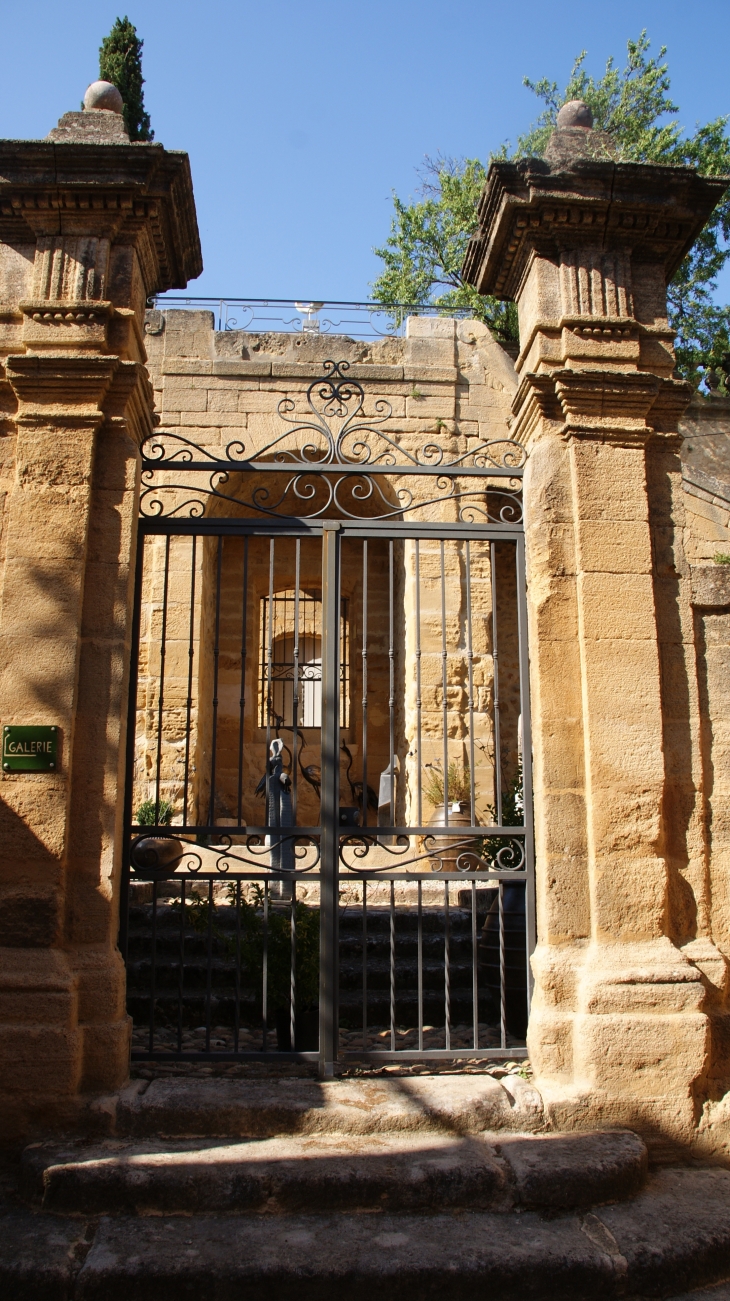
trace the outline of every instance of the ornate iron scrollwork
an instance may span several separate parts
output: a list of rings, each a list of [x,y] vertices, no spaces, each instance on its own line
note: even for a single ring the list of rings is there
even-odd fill
[[[202,518],[216,500],[260,517],[311,519],[335,516],[347,519],[395,520],[436,505],[453,504],[459,522],[516,524],[521,520],[521,475],[526,456],[524,447],[510,439],[482,440],[462,451],[432,439],[413,445],[386,425],[394,419],[389,401],[377,398],[372,415],[364,413],[365,392],[358,380],[347,375],[349,362],[326,361],[323,375],[310,383],[306,391],[307,410],[299,415],[294,398],[283,397],[276,408],[285,427],[262,446],[248,447],[240,437],[229,442],[222,457],[175,430],[156,431],[143,442],[141,513],[147,517]]]
[[[424,862],[432,864],[440,858],[444,851],[439,848],[440,837],[436,835],[422,836],[422,852],[410,853],[412,834],[405,829],[394,836],[385,836],[380,832],[350,834],[340,839],[340,863],[347,869],[358,872],[389,872],[408,868],[414,871],[422,871]],[[523,839],[513,836],[505,839],[505,843],[487,859],[475,850],[473,835],[460,840],[449,838],[449,861],[454,860],[454,870],[460,873],[478,872],[518,872],[524,870],[526,859]],[[385,852],[392,860],[378,864],[368,863],[368,857],[373,849]],[[431,867],[436,874],[443,869]]]

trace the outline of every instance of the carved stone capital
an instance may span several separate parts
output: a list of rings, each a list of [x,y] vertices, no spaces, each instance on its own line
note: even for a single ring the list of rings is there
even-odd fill
[[[39,299],[21,302],[19,306],[24,315],[22,339],[29,351],[77,352],[86,351],[106,352],[109,321],[114,312],[114,304],[105,300],[61,300]]]
[[[154,394],[146,367],[142,363],[131,361],[121,361],[101,402],[107,426],[116,426],[131,434],[138,447],[151,434],[160,418],[153,412]]]
[[[667,282],[674,273],[727,188],[728,177],[701,177],[692,169],[580,159],[562,171],[541,159],[524,159],[517,162],[492,163],[478,209],[479,226],[468,247],[463,268],[465,279],[480,291],[502,298],[518,298],[529,260],[533,254],[564,266],[566,279],[573,267],[573,290],[582,311],[594,301],[596,293],[606,301],[600,278],[611,262],[617,297],[626,303],[630,297],[630,284],[622,284],[627,257],[642,256],[661,263]]]
[[[648,432],[647,417],[657,397],[659,381],[655,376],[635,372],[571,370],[565,369],[554,373],[552,377],[562,410],[567,433],[576,430],[593,430],[608,434],[614,431],[640,433]]]
[[[92,144],[84,142],[34,142],[0,141],[0,240],[15,245],[92,240],[136,247],[147,295],[171,288],[183,288],[203,270],[188,157],[184,152],[168,151],[155,144]],[[103,297],[103,289],[68,290],[71,297]],[[66,291],[50,288],[47,296],[64,298]],[[83,257],[76,261],[84,274]],[[36,284],[34,294],[45,297]],[[98,264],[94,253],[94,270]]]
[[[688,383],[639,372],[561,369],[550,372],[524,374],[513,403],[512,436],[521,443],[528,444],[547,422],[566,438],[597,438],[605,442],[634,443],[637,438],[646,440],[655,435],[677,436],[678,424],[691,398],[692,390]]]
[[[121,361],[115,356],[77,356],[41,355],[27,353],[8,357],[6,361],[6,377],[18,400],[18,411],[14,418],[17,426],[40,425],[68,428],[98,426],[104,418],[102,404]]]

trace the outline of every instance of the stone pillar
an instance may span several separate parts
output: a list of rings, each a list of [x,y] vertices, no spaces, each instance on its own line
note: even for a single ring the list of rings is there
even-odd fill
[[[1,773],[0,798],[0,1134],[16,1139],[77,1117],[86,1096],[116,1088],[128,1074],[129,1023],[125,1009],[125,979],[117,939],[129,643],[139,485],[139,441],[153,429],[153,397],[145,366],[143,323],[148,294],[183,286],[202,269],[187,155],[128,141],[120,115],[99,110],[67,114],[46,142],[0,142],[0,430],[2,497],[0,643],[0,724],[54,724],[59,730],[59,761],[55,772]]]
[[[667,322],[666,285],[727,186],[727,178],[704,178],[687,169],[618,163],[610,139],[572,121],[555,131],[545,159],[492,164],[480,205],[480,228],[468,247],[466,276],[480,291],[517,300],[520,325],[519,388],[513,403],[512,434],[530,449],[524,482],[534,751],[538,921],[534,999],[527,1042],[539,1085],[557,1124],[627,1123],[674,1140],[688,1140],[699,1118],[709,1063],[711,984],[723,981],[724,961],[712,942],[703,856],[697,746],[689,583],[672,495],[679,481],[678,422],[690,397],[690,387],[674,377],[673,336]]]

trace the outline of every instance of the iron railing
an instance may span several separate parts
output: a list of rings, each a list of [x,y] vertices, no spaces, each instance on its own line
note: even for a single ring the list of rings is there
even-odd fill
[[[341,876],[338,955],[339,1005],[337,1033],[340,1062],[523,1058],[527,1015],[525,873],[494,872],[469,873],[385,873]],[[283,903],[267,874],[239,873],[224,883],[216,871],[133,888],[127,951],[128,1005],[134,1017],[133,1060],[281,1060],[282,1052],[316,1062],[318,1055],[319,873],[307,878],[308,903],[297,897],[303,887],[294,882],[291,899]]]
[[[467,308],[441,308],[433,304],[404,304],[387,306],[371,302],[329,302],[314,300],[254,299],[227,297],[196,297],[167,293],[149,299],[148,307],[160,310],[172,309],[209,310],[214,314],[217,331],[238,330],[254,333],[265,332],[342,335],[363,340],[404,336],[406,318],[411,315],[446,316],[470,320],[473,311]]]

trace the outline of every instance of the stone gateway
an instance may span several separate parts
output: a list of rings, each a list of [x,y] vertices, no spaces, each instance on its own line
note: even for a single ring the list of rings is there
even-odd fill
[[[730,402],[695,394],[676,374],[665,287],[727,187],[728,178],[622,162],[580,103],[563,108],[545,158],[492,164],[464,266],[470,284],[518,304],[521,348],[513,359],[478,321],[413,315],[401,336],[376,341],[215,328],[212,313],[151,305],[157,293],[187,286],[203,269],[187,155],[128,142],[115,98],[98,82],[44,141],[0,142],[0,575],[0,722],[5,737],[0,791],[0,1113],[3,1138],[147,1133],[175,1110],[153,1089],[149,1114],[124,1090],[131,1055],[291,1055],[334,1075],[348,1055],[517,1059],[528,1051],[535,1079],[493,1086],[488,1120],[470,1114],[460,1131],[632,1129],[655,1146],[725,1156],[730,1138],[730,822],[728,818],[730,571],[713,557],[730,552]],[[528,1191],[530,1141],[511,1147],[510,1195],[526,1206],[550,1204]],[[348,1102],[350,1118],[383,1108],[383,1129],[414,1126],[387,1092]],[[29,733],[52,727],[58,744],[45,772],[17,766],[52,743]],[[621,1150],[637,1186],[646,1171],[643,1142],[629,1137]],[[399,945],[410,945],[410,1003],[397,987]],[[184,1123],[212,1134],[203,1091]],[[363,954],[353,998],[339,954]],[[482,1155],[493,1199],[504,1196],[491,1150]],[[454,1084],[442,1127],[457,1124]],[[197,951],[199,989],[184,985]],[[445,1007],[443,1033],[425,1022]]]

